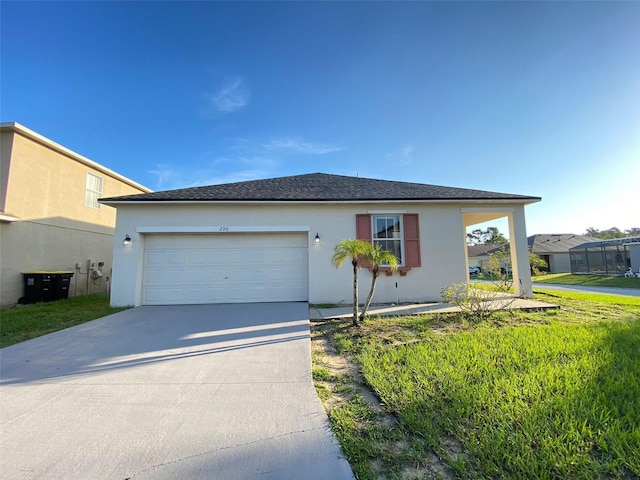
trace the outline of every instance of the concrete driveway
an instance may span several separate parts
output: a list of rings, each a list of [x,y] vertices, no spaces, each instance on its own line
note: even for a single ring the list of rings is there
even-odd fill
[[[306,303],[140,307],[0,350],[1,374],[0,399],[0,479],[107,479],[111,480],[178,479],[353,479],[352,472],[328,426],[327,418],[313,388],[311,377],[308,307]]]

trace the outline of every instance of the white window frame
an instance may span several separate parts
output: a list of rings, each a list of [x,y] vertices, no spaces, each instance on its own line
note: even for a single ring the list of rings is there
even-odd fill
[[[85,185],[85,194],[84,205],[88,207],[100,210],[101,206],[98,200],[102,196],[103,188],[103,178],[90,172],[87,172],[86,180]]]
[[[398,266],[404,266],[405,252],[403,214],[391,213],[386,214],[380,213],[371,215],[371,241],[374,246],[377,241],[383,241],[388,240],[399,241],[400,247],[400,258],[398,260]],[[376,228],[376,220],[382,218],[391,218],[399,218],[399,237],[390,239],[388,238],[376,238],[377,229]],[[390,266],[387,264],[382,264],[379,266]]]

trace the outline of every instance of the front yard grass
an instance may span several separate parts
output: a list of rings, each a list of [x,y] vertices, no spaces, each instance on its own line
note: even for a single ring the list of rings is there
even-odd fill
[[[105,294],[94,294],[50,302],[40,303],[29,305],[20,305],[0,311],[0,348],[44,335],[111,314],[121,311],[127,308],[115,308],[109,306],[109,296]]]
[[[536,312],[500,313],[484,323],[472,324],[459,320],[455,314],[389,318],[371,318],[359,330],[344,322],[330,321],[313,325],[314,368],[323,370],[315,378],[334,429],[358,479],[465,478],[536,478],[545,479],[586,478],[640,478],[640,298],[556,292],[535,294],[538,299],[561,305],[561,309]],[[345,378],[350,380],[351,390],[345,389]]]
[[[627,278],[623,276],[587,275],[575,275],[568,273],[559,273],[557,274],[547,274],[532,277],[532,281],[538,283],[547,283],[584,286],[610,287],[625,288],[640,288],[640,278]]]

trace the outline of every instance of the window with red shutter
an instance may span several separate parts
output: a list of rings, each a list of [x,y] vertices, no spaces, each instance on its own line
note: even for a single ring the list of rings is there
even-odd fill
[[[412,267],[421,267],[420,248],[419,225],[418,214],[406,214],[402,215],[384,214],[377,215],[365,214],[356,214],[356,238],[379,244],[385,249],[390,250],[398,257],[400,266],[398,270],[404,276]],[[382,267],[381,271],[386,271],[387,275],[391,275],[391,271]],[[362,265],[369,268],[369,265]]]

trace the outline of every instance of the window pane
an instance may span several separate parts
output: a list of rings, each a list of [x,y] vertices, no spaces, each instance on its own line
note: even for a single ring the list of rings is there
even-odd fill
[[[401,262],[401,244],[400,240],[378,240],[374,242],[375,245],[379,245],[382,249],[391,251],[396,257]]]
[[[385,250],[391,251],[396,257],[401,265],[402,263],[402,245],[401,222],[401,217],[396,215],[373,216],[373,232],[372,236],[374,245],[378,245]]]
[[[374,217],[374,229],[373,238],[400,238],[400,216],[380,216],[378,217]]]
[[[86,185],[85,194],[85,198],[84,200],[85,206],[98,209],[100,208],[100,203],[99,205],[98,200],[102,195],[102,188],[103,180],[101,177],[94,175],[90,173],[87,173],[85,187]]]
[[[400,222],[399,217],[395,217],[393,218],[394,222],[392,226],[392,235],[390,235],[394,238],[400,238]]]
[[[386,217],[375,218],[375,225],[374,238],[386,238],[386,230],[387,228]]]

